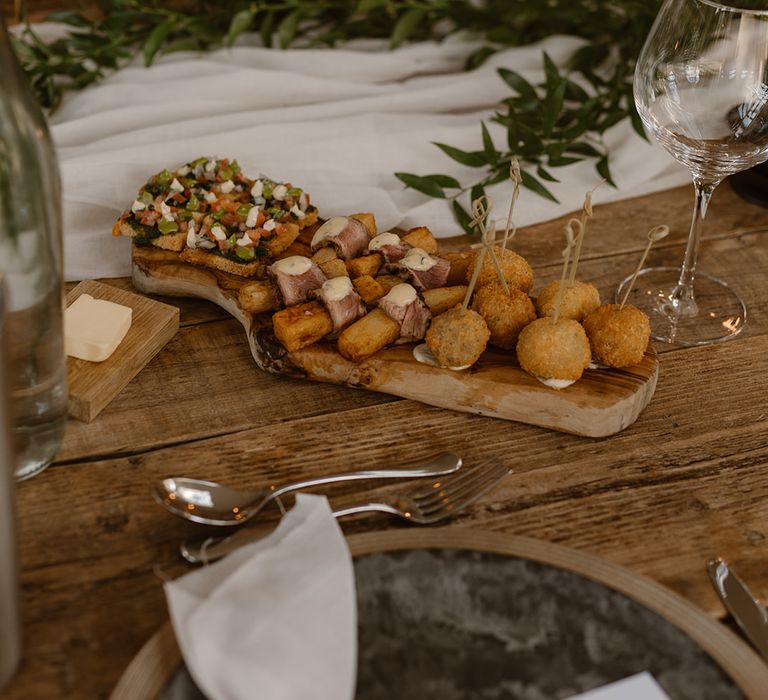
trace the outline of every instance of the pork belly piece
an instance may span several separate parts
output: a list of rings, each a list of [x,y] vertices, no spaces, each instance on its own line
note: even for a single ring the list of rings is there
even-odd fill
[[[379,300],[379,307],[392,319],[400,323],[400,336],[397,342],[404,343],[424,339],[431,317],[430,311],[419,297],[415,288],[411,284],[403,283],[392,288],[388,294]]]
[[[314,292],[314,296],[322,302],[331,317],[333,324],[333,332],[337,333],[365,315],[366,309],[361,298],[355,289],[349,277],[342,276],[327,280],[321,287]]]
[[[386,270],[395,274],[414,285],[419,290],[431,289],[444,286],[447,280],[450,269],[450,263],[442,258],[430,255],[420,248],[411,248],[399,262],[386,265]]]
[[[368,244],[368,251],[371,253],[377,252],[381,254],[385,263],[396,263],[402,259],[406,254],[410,247],[407,243],[404,243],[398,235],[390,232],[384,232],[374,237]]]
[[[311,247],[314,252],[322,247],[330,246],[334,247],[339,258],[343,260],[349,260],[361,254],[366,250],[370,237],[367,227],[356,218],[340,216],[330,219],[317,229],[311,241]]]
[[[305,256],[291,256],[277,261],[268,267],[268,273],[275,283],[280,292],[284,305],[288,307],[305,302],[310,298],[310,294],[326,281],[326,277],[315,263]]]

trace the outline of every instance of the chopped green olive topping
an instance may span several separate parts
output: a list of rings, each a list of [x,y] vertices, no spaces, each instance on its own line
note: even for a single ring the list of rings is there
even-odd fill
[[[200,157],[189,163],[190,167],[194,168],[200,165],[207,163],[209,159],[206,157]]]
[[[303,192],[304,191],[300,188],[293,187],[288,189],[287,194],[289,196],[295,198],[300,197]]]
[[[155,176],[155,180],[158,185],[163,188],[167,188],[170,184],[173,178],[170,172],[166,169],[165,169],[159,173]]]
[[[230,246],[234,246],[237,244],[238,236],[237,234],[232,234],[227,241]]]
[[[264,184],[262,196],[268,199],[272,198],[273,191],[274,187],[274,183],[266,181],[264,181]]]
[[[225,181],[231,179],[233,175],[233,171],[231,167],[219,168],[218,174],[222,181]]]
[[[152,202],[154,198],[151,193],[145,190],[142,190],[139,196],[139,200],[143,203],[148,205]]]
[[[188,211],[195,212],[199,210],[200,202],[196,195],[193,194],[190,198],[186,205],[186,208]]]
[[[158,224],[159,231],[163,234],[168,234],[172,233],[177,232],[179,228],[177,223],[175,221],[171,221],[161,220]]]
[[[219,210],[219,211],[214,212],[211,214],[211,218],[216,221],[220,221],[225,212],[223,210]]]
[[[253,249],[248,247],[239,247],[236,251],[237,257],[242,260],[247,261],[253,260],[255,256],[255,253]]]
[[[237,208],[236,213],[239,217],[247,218],[252,207],[252,205],[246,204],[242,204]]]

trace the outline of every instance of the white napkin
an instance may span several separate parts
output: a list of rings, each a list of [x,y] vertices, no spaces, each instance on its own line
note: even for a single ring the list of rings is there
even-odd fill
[[[655,680],[652,675],[647,672],[642,672],[633,676],[572,697],[568,700],[669,700],[669,697]]]
[[[348,700],[353,697],[356,677],[356,598],[353,569],[349,550],[325,497],[298,494],[295,506],[283,519],[277,530],[265,539],[247,545],[220,561],[164,585],[175,634],[188,668],[196,683],[211,700],[252,700],[257,697],[272,700]]]
[[[445,173],[468,185],[482,176],[482,170],[465,167],[447,157],[431,142],[442,142],[467,150],[482,149],[480,121],[484,120],[499,148],[505,148],[506,132],[489,120],[497,106],[512,91],[497,75],[498,67],[511,67],[533,82],[543,81],[542,54],[544,50],[562,67],[582,40],[558,35],[533,45],[500,51],[475,71],[463,71],[464,59],[482,44],[474,39],[457,35],[442,43],[417,43],[390,52],[383,41],[355,41],[342,48],[274,50],[251,45],[246,37],[237,47],[204,54],[180,53],[162,57],[148,70],[137,60],[91,88],[68,95],[52,119],[52,130],[60,158],[64,189],[66,278],[71,279],[129,274],[129,242],[108,236],[114,221],[149,175],[166,167],[173,168],[201,155],[236,158],[251,177],[263,174],[306,188],[324,216],[371,210],[376,214],[380,229],[428,225],[438,237],[462,233],[447,203],[405,189],[393,172]],[[660,148],[644,141],[624,121],[604,134],[618,191],[604,185],[594,196],[595,203],[634,196],[688,182],[690,176]],[[516,211],[516,223],[523,225],[549,219],[579,208],[585,192],[600,180],[591,161],[552,170],[561,183],[546,183],[561,203],[556,205],[524,189]],[[506,183],[490,190],[496,201],[496,218],[505,218],[512,189]],[[649,220],[637,223],[642,231],[659,218],[649,211]]]

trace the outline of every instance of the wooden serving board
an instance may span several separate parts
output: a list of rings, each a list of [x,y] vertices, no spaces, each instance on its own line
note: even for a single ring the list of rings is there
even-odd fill
[[[242,310],[238,304],[238,290],[245,280],[229,274],[184,263],[172,252],[133,248],[133,284],[144,293],[203,298],[218,304],[243,323],[254,360],[261,369],[275,374],[345,385],[394,395],[449,409],[512,420],[590,437],[603,437],[615,434],[633,423],[651,399],[655,389],[658,372],[658,359],[650,348],[641,363],[631,368],[587,370],[578,382],[561,391],[548,388],[519,368],[514,353],[489,348],[472,368],[461,372],[429,366],[414,359],[411,345],[391,346],[359,364],[344,359],[331,343],[317,343],[296,352],[288,353],[273,335],[270,314],[256,315]]]

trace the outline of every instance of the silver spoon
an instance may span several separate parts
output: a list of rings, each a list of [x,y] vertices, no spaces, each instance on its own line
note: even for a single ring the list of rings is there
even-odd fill
[[[287,493],[325,484],[364,479],[394,479],[438,476],[453,473],[461,467],[463,461],[457,454],[446,452],[436,456],[419,468],[362,471],[316,477],[290,483],[279,486],[272,484],[257,491],[246,491],[230,488],[214,482],[182,477],[166,478],[154,486],[152,492],[155,500],[173,514],[198,523],[213,525],[238,525],[244,523],[255,515],[270,501]]]

